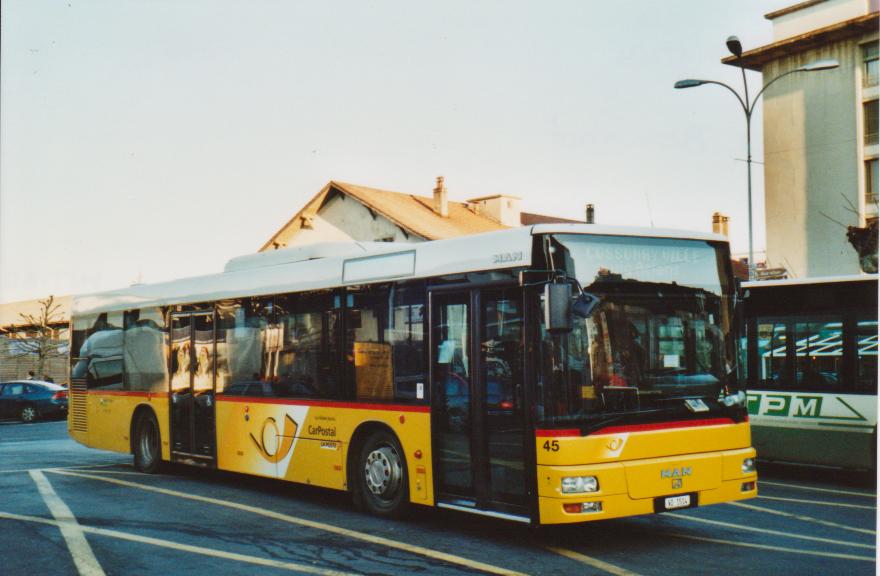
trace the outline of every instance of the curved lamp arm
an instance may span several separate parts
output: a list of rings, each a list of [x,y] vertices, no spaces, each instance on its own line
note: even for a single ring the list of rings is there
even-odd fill
[[[797,72],[806,71],[801,68],[791,70],[778,76],[763,86],[761,90],[756,94],[747,113],[751,115],[760,97],[766,90],[770,86],[780,79]]]
[[[742,98],[733,88],[726,84],[718,81],[697,79],[692,79],[690,80],[683,80],[676,83],[675,88],[687,88],[694,87],[705,84],[713,84],[721,86],[730,91],[737,99],[746,115],[749,116],[750,112],[749,108],[743,100]]]

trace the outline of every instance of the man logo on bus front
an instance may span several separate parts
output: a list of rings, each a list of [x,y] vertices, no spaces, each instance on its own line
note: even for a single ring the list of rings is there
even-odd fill
[[[263,458],[269,462],[274,464],[279,462],[285,458],[291,450],[298,425],[289,415],[285,415],[283,435],[279,433],[275,418],[271,417],[266,418],[263,424],[259,440],[250,432],[250,437]],[[282,436],[279,443],[279,435]]]

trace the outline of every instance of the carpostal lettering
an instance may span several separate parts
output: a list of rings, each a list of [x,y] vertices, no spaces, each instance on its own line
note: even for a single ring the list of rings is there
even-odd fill
[[[310,426],[309,425],[308,430],[309,435],[314,436],[332,437],[336,437],[336,427]]]

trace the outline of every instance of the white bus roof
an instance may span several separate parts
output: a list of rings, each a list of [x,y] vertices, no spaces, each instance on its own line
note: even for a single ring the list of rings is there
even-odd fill
[[[614,227],[582,224],[544,224],[434,241],[411,243],[325,243],[246,255],[230,260],[222,273],[131,287],[73,297],[72,316],[139,308],[216,301],[224,299],[323,289],[344,285],[362,284],[397,279],[414,279],[454,274],[531,266],[532,235],[558,233],[689,239],[726,242],[723,236],[698,232],[649,228]]]
[[[821,277],[801,278],[777,280],[754,281],[750,281],[742,283],[742,288],[756,288],[780,286],[789,286],[810,285],[865,281],[872,281],[877,282],[880,277],[876,274],[859,274],[855,275],[845,275]]]

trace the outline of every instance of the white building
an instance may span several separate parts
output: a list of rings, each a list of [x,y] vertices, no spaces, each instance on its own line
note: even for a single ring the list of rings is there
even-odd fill
[[[878,217],[878,0],[809,0],[765,15],[773,24],[773,43],[745,52],[742,57],[745,68],[763,72],[764,83],[811,62],[824,59],[838,59],[840,68],[827,71],[793,73],[775,83],[763,96],[765,197],[768,267],[784,267],[797,278],[860,273],[858,253],[848,241],[845,226],[865,227]],[[726,64],[737,65],[735,57],[723,59]]]

